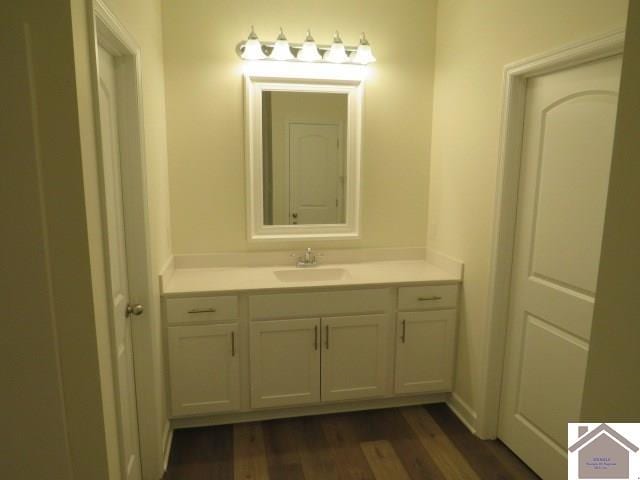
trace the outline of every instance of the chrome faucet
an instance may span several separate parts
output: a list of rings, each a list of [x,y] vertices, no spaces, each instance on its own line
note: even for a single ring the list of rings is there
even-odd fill
[[[310,247],[305,250],[304,256],[298,257],[297,261],[296,266],[302,268],[315,266],[317,263],[316,254],[312,253],[312,249]]]

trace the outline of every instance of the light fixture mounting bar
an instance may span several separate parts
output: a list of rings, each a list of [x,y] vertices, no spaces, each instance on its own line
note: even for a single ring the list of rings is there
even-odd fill
[[[268,56],[271,52],[275,46],[275,42],[265,41],[260,41],[261,46],[264,53]],[[318,44],[316,45],[321,54],[331,49],[331,45],[323,44]],[[241,56],[245,46],[246,41],[242,41],[237,44],[236,49],[236,53]],[[303,45],[302,43],[289,43],[289,47],[296,52],[301,50]],[[347,54],[357,51],[358,46],[349,46],[345,45],[344,47]]]

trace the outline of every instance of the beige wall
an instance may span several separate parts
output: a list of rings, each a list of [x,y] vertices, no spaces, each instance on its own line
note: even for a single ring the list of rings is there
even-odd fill
[[[317,43],[329,43],[334,30],[339,29],[346,44],[355,44],[362,30],[366,31],[378,59],[366,88],[364,123],[362,183],[363,217],[362,240],[347,243],[335,241],[332,246],[376,247],[391,246],[421,246],[425,244],[427,191],[431,121],[435,0],[421,1],[401,0],[391,5],[387,0],[373,0],[365,3],[353,0],[302,1],[276,0],[199,1],[167,0],[163,5],[172,223],[174,254],[248,250],[252,248],[284,248],[285,244],[270,244],[264,247],[249,246],[246,239],[245,173],[241,63],[234,50],[237,42],[245,39],[252,23],[263,40],[273,40],[281,24],[291,41],[302,41],[307,27],[311,28]],[[311,246],[327,246],[319,242]]]
[[[129,1],[106,0],[105,3],[140,48],[144,131],[144,145],[147,168],[146,178],[150,243],[151,281],[152,296],[143,323],[135,323],[133,333],[137,336],[135,357],[137,372],[136,385],[139,401],[140,441],[144,473],[147,478],[159,478],[162,466],[163,438],[167,424],[160,321],[161,317],[157,276],[171,254],[170,246],[165,112],[164,103],[164,75],[160,0]],[[71,0],[72,5],[76,63],[76,83],[78,91],[78,107],[81,119],[81,137],[89,242],[91,257],[94,302],[103,395],[111,472],[119,470],[117,451],[113,446],[117,440],[108,317],[105,294],[105,272],[100,211],[99,180],[94,123],[94,99],[92,93],[91,39],[87,23],[87,2],[83,0]]]
[[[436,61],[427,244],[432,248],[465,261],[465,284],[462,299],[455,391],[471,410],[477,409],[483,380],[482,373],[487,326],[486,318],[491,237],[493,225],[502,93],[502,74],[504,65],[517,60],[624,26],[627,0],[543,0],[537,1],[491,0],[480,2],[472,0],[443,0],[438,4]]]
[[[640,284],[638,277],[640,270],[640,223],[638,213],[640,199],[640,93],[640,2],[634,1],[630,6],[622,74],[619,105],[612,163],[599,278],[582,410],[582,417],[587,421],[640,421],[640,375],[637,370],[640,365]]]

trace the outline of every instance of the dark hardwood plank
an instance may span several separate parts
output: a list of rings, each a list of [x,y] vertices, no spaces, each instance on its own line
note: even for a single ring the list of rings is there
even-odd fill
[[[342,480],[376,480],[361,449],[359,436],[353,427],[348,414],[333,414],[321,417],[322,425],[325,436],[333,451],[339,478]]]
[[[407,472],[412,480],[446,480],[443,474],[438,468],[430,455],[422,446],[417,436],[407,423],[398,409],[382,409],[364,412],[357,412],[353,414],[352,423],[357,426],[361,441],[389,440]]]
[[[288,464],[284,465],[269,466],[269,478],[272,480],[305,480],[304,473],[300,464]]]
[[[294,438],[297,444],[302,467],[306,480],[338,480],[339,478],[334,454],[325,436],[322,428],[321,417],[305,417],[294,419]]]
[[[482,441],[470,432],[445,404],[434,404],[425,407],[432,417],[466,459],[479,476],[483,479],[492,480],[524,479],[534,480],[539,478],[499,441]]]
[[[268,472],[271,480],[290,480],[304,479],[299,452],[293,431],[294,419],[263,421],[264,440],[265,448],[267,454]]]
[[[419,407],[410,407],[401,409],[404,417],[409,425],[416,433],[421,443],[425,449],[432,457],[446,478],[458,478],[468,480],[480,480],[480,478],[471,467],[460,451],[456,449],[447,435],[443,432],[435,421],[426,409]]]
[[[518,457],[499,440],[489,441],[488,445],[493,454],[497,457],[501,464],[505,466],[515,479],[532,480],[540,480],[540,477],[534,472]]]
[[[374,474],[377,480],[410,480],[410,478],[393,448],[390,442],[386,440],[379,440],[377,441],[365,442],[361,443],[361,447]]]
[[[235,480],[265,480],[269,479],[267,458],[264,441],[262,426],[261,422],[253,422],[234,425],[233,429],[234,433],[234,446],[233,450],[234,460],[234,472]]]
[[[168,468],[164,480],[442,480],[448,479],[461,480],[539,480],[536,475],[499,441],[483,441],[474,436],[443,403],[424,407],[414,407],[335,414],[222,426],[175,430]]]
[[[230,425],[176,430],[173,437],[173,444],[166,476],[166,480],[182,480],[186,479],[201,480],[233,480],[234,475],[233,468],[233,438],[232,433],[234,428]]]

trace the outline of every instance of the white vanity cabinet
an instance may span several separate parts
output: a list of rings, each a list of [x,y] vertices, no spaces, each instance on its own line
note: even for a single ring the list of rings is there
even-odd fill
[[[172,426],[177,427],[206,425],[298,415],[426,403],[445,400],[452,387],[458,298],[458,281],[443,282],[336,286],[222,291],[165,295],[163,299],[168,393]]]
[[[167,337],[171,413],[175,416],[200,415],[234,411],[240,408],[240,362],[237,296],[177,298],[166,300]]]
[[[387,394],[391,369],[389,351],[390,309],[392,305],[391,289],[385,288],[249,295],[250,324],[251,408],[301,405],[313,403],[376,397]],[[307,316],[311,318],[279,319],[284,316]]]
[[[388,342],[389,316],[384,314],[299,319],[256,321],[250,324],[251,408],[261,408],[301,405],[314,403],[375,397],[388,393]]]
[[[320,318],[300,319],[277,320],[253,322],[250,327],[250,337],[251,407],[258,408],[307,404],[320,402]]]
[[[229,324],[190,326],[172,326],[168,328],[168,336],[172,411],[174,415],[185,415],[224,412],[237,410],[239,406],[239,387],[240,373],[236,341],[238,334],[237,324]]]
[[[388,345],[389,318],[386,314],[323,318],[322,323],[323,342],[322,357],[322,401],[347,400],[382,396],[388,393],[387,385],[389,360]]]
[[[456,323],[456,312],[458,289],[457,285],[400,287],[398,296],[397,335],[395,379],[395,393],[422,393],[448,391],[452,388]],[[423,311],[401,311],[404,309],[420,309]]]

